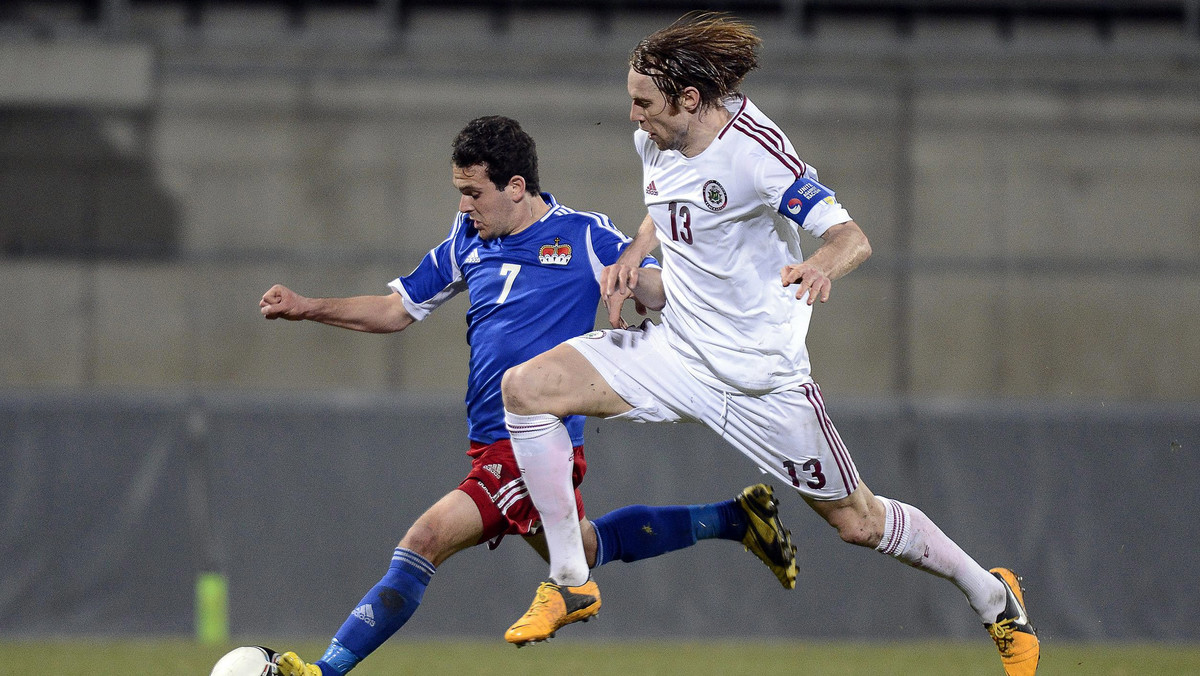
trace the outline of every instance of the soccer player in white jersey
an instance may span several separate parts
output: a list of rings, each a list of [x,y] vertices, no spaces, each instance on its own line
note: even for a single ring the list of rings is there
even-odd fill
[[[576,413],[646,422],[703,422],[765,471],[788,483],[846,542],[872,548],[955,583],[994,639],[1009,675],[1034,675],[1039,659],[1039,643],[1025,610],[1018,577],[1006,568],[983,569],[916,507],[873,494],[862,481],[852,459],[825,410],[820,390],[811,377],[805,338],[815,301],[827,302],[833,282],[861,264],[872,253],[867,238],[812,168],[800,160],[786,135],[737,88],[756,63],[759,40],[750,26],[720,14],[691,14],[644,39],[632,52],[627,82],[636,148],[643,161],[643,188],[649,213],[634,243],[601,278],[615,329],[575,338],[507,372],[502,389],[513,447],[530,493],[543,518],[551,559],[550,578],[538,592],[562,590],[561,603],[536,603],[505,635],[510,642],[529,642],[569,620],[578,587],[591,586],[577,521],[570,512],[569,439],[559,419]],[[627,329],[620,319],[620,306],[629,297],[662,312],[662,323]],[[663,251],[661,275],[637,270],[637,261],[659,243]],[[801,228],[822,241],[807,259],[801,250]]]

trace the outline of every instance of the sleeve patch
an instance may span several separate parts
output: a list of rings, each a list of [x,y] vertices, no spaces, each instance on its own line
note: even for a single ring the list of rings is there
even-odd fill
[[[824,202],[831,205],[835,203],[834,193],[821,184],[809,178],[801,177],[792,184],[782,195],[778,209],[779,213],[795,222],[802,227],[806,218],[814,206],[821,202]]]

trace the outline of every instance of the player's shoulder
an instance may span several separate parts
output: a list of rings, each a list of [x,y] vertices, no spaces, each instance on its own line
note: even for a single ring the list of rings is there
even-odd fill
[[[789,139],[780,127],[747,98],[741,98],[742,103],[722,133],[722,146],[727,156],[727,162],[735,171],[745,173],[756,167],[769,169],[799,178],[807,172],[807,166],[797,155]]]
[[[462,258],[483,241],[475,227],[473,220],[466,214],[458,212],[446,237],[435,250],[444,250],[456,263],[460,263]]]
[[[461,212],[457,212],[451,224],[447,239],[453,240],[458,239],[463,239],[471,237],[477,237],[478,233],[471,218],[465,213]]]
[[[778,126],[748,99],[742,99],[743,105],[738,107],[724,129],[721,133],[721,138],[740,151],[758,154],[785,151],[790,145],[786,135]]]
[[[611,219],[605,214],[601,212],[575,209],[561,204],[555,204],[544,219],[545,223],[558,227],[564,227],[576,229],[588,229],[597,227],[608,229],[613,227]]]

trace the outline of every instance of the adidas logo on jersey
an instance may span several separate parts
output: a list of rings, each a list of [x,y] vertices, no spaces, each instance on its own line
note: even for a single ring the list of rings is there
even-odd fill
[[[561,265],[567,265],[572,257],[572,247],[568,244],[560,244],[560,238],[556,237],[553,244],[542,245],[539,249],[539,260],[542,264]]]
[[[376,624],[373,612],[373,607],[369,604],[365,604],[355,609],[352,613],[352,616],[361,620],[373,628]]]
[[[502,466],[499,464],[489,464],[484,466],[484,469],[488,471],[494,475],[498,480],[500,477]]]
[[[478,249],[472,249],[465,260],[463,264],[475,264],[480,263],[480,258],[478,253]]]
[[[655,182],[652,180],[647,186],[645,190],[646,194],[654,196],[658,196],[658,192],[655,185]]]

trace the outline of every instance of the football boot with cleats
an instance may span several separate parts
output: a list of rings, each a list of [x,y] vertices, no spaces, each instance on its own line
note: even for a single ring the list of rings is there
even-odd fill
[[[289,652],[284,653],[279,656],[276,662],[276,673],[280,676],[322,676],[322,672],[320,668],[315,665],[306,663],[294,652]]]
[[[746,533],[742,541],[746,549],[757,556],[775,575],[785,589],[795,589],[797,575],[796,550],[789,531],[783,525],[778,514],[778,500],[774,497],[772,487],[766,484],[758,484],[745,488],[736,499],[737,504],[746,512],[748,520]]]
[[[520,647],[529,643],[543,641],[555,636],[555,631],[568,624],[579,621],[585,622],[597,614],[601,606],[601,597],[596,583],[590,578],[581,586],[559,585],[550,580],[540,583],[535,598],[528,611],[505,632],[505,640]]]
[[[984,624],[999,650],[1007,676],[1035,676],[1040,657],[1040,644],[1033,626],[1028,616],[1024,603],[1021,579],[1011,570],[1004,568],[994,568],[989,571],[1005,585],[1007,599],[1005,608],[997,617],[996,622]]]

